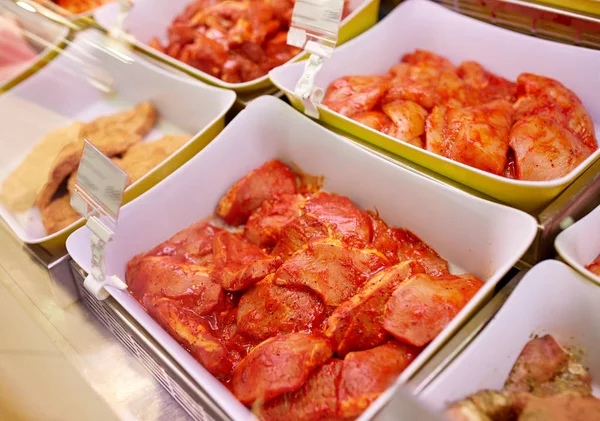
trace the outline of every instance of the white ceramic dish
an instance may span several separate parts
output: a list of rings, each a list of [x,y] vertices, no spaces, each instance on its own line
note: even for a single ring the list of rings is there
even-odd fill
[[[384,74],[406,54],[417,49],[425,49],[446,57],[456,65],[466,60],[476,60],[493,72],[514,81],[520,73],[527,72],[544,75],[559,80],[578,95],[596,124],[596,134],[600,139],[600,103],[595,93],[600,91],[600,79],[596,76],[600,65],[600,52],[540,39],[514,32],[467,17],[427,0],[409,0],[402,3],[375,27],[337,49],[331,59],[326,62],[316,79],[316,85],[324,89],[339,77],[350,75]],[[532,212],[538,210],[553,199],[600,156],[600,150],[596,151],[569,174],[559,179],[541,182],[512,180],[485,172],[432,153],[378,132],[324,107],[320,107],[322,121],[410,160],[513,206]],[[293,94],[296,84],[305,69],[303,64],[295,63],[271,70],[270,76],[273,83],[290,97],[295,107],[303,108]]]
[[[271,86],[268,74],[255,80],[241,83],[228,83],[177,60],[148,46],[151,39],[157,37],[164,43],[167,39],[166,33],[168,27],[177,15],[178,16],[192,0],[171,0],[167,1],[153,0],[136,0],[124,23],[125,30],[136,39],[133,43],[136,47],[147,53],[157,57],[174,66],[182,69],[194,76],[217,86],[246,93]],[[374,24],[377,18],[379,0],[349,0],[353,12],[345,18],[340,29],[340,38],[342,42],[355,36]],[[114,27],[120,6],[115,2],[97,9],[94,13],[94,18],[105,30]],[[300,54],[291,60],[293,62],[301,59],[304,54]]]
[[[597,310],[600,306],[600,288],[561,262],[550,260],[538,264],[528,272],[495,317],[483,331],[451,365],[418,396],[421,400],[438,411],[444,410],[448,404],[461,399],[482,389],[501,389],[515,361],[533,334],[550,334],[556,337],[562,345],[583,351],[583,364],[590,369],[595,397],[599,396],[600,390],[600,317]]]
[[[599,284],[600,284],[600,277],[585,268],[600,255],[600,206],[599,206],[576,223],[559,234],[555,241],[555,247],[561,258],[578,271]]]
[[[104,38],[98,31],[87,31],[78,35],[62,55],[51,62],[43,69],[0,97],[0,113],[2,120],[0,127],[0,143],[2,150],[0,157],[0,183],[24,158],[30,150],[48,131],[75,121],[89,121],[99,116],[129,108],[142,101],[151,101],[158,109],[159,117],[156,127],[145,139],[152,140],[167,134],[189,134],[193,138],[171,157],[168,162],[182,153],[189,153],[194,142],[210,140],[223,126],[224,115],[235,102],[235,93],[209,86],[189,78],[180,77],[156,67],[135,56],[135,61],[127,62],[94,47]],[[0,203],[0,215],[21,240],[27,243],[48,243],[64,234],[69,228],[48,236],[42,224],[37,208],[18,214],[12,212]],[[74,56],[104,69],[113,77],[115,94],[107,95],[93,87],[85,77],[82,67],[70,58]],[[130,187],[134,189],[159,172],[163,173],[167,170],[165,162]]]
[[[275,98],[262,97],[250,103],[207,148],[145,195],[122,208],[114,241],[109,244],[107,252],[107,274],[114,274],[124,279],[126,263],[135,255],[152,247],[193,223],[212,214],[219,199],[233,183],[253,169],[274,158],[298,165],[305,172],[325,175],[325,190],[347,196],[363,209],[376,209],[388,224],[409,228],[457,267],[473,273],[486,281],[485,285],[448,327],[430,344],[402,375],[399,381],[406,381],[490,295],[496,284],[530,246],[538,229],[535,220],[523,212],[482,200],[420,176],[393,164],[328,131]],[[246,420],[250,413],[186,351],[149,317],[140,305],[126,292],[110,288],[109,292],[190,374],[234,420]],[[74,260],[86,271],[90,271],[90,232],[86,229],[80,229],[68,238],[67,248]]]
[[[2,0],[0,3],[0,15],[15,16],[23,32],[31,35],[23,37],[37,52],[36,57],[16,67],[7,75],[3,75],[0,81],[0,87],[8,86],[17,80],[41,60],[49,57],[60,45],[66,38],[69,33],[69,29],[56,23],[42,17],[28,9],[20,6],[18,4],[8,0]]]

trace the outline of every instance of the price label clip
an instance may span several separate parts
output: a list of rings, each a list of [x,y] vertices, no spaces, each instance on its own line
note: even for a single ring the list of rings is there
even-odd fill
[[[127,288],[126,283],[116,276],[107,277],[105,260],[106,252],[106,245],[112,240],[123,198],[123,194],[128,182],[128,175],[88,141],[84,139],[84,148],[77,173],[75,186],[71,198],[71,206],[87,219],[86,225],[91,232],[92,268],[84,282],[84,287],[98,299],[105,300],[109,295],[104,287],[111,286],[123,290]]]
[[[344,0],[297,0],[294,7],[291,26],[288,32],[287,44],[303,49],[310,54],[303,73],[295,88],[294,94],[302,101],[307,115],[319,119],[319,112],[318,108],[324,96],[324,91],[320,88],[315,86],[315,79],[322,67],[325,59],[330,58],[337,44],[339,28],[344,8]]]

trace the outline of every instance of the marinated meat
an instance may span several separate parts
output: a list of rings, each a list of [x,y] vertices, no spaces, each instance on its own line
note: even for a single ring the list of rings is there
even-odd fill
[[[210,276],[223,287],[226,291],[241,291],[248,288],[268,275],[274,272],[281,265],[282,261],[279,257],[270,256],[258,247],[247,241],[239,235],[228,232],[223,230],[215,234],[212,244],[214,259],[214,269]]]
[[[516,122],[510,133],[510,145],[515,155],[517,175],[519,179],[538,181],[556,179],[568,174],[598,148],[592,120],[577,96],[557,81],[546,77],[529,74],[521,74],[517,80],[518,99],[515,104]]]
[[[208,371],[216,377],[222,379],[228,378],[232,369],[232,364],[225,349],[211,332],[209,323],[196,315],[193,311],[183,308],[167,298],[157,298],[146,296],[144,304],[149,314],[195,357]]]
[[[256,245],[263,248],[275,246],[279,240],[282,228],[295,218],[301,215],[306,198],[301,195],[293,194],[295,195],[284,195],[270,199],[265,200],[250,216],[244,228],[244,236],[247,240]]]
[[[450,322],[479,290],[484,283],[472,275],[464,275],[460,276],[448,275],[438,278],[433,278],[425,274],[418,274],[402,283],[394,292],[386,305],[384,319],[384,328],[398,340],[416,346],[424,346],[433,340]]]
[[[393,137],[407,142],[419,147],[423,147],[424,143],[422,137],[425,133],[425,122],[428,114],[425,109],[415,102],[406,100],[399,100],[386,103],[382,107],[383,112],[391,119],[393,125],[386,133]]]
[[[223,230],[205,221],[201,221],[190,226],[182,230],[166,241],[158,245],[148,252],[142,253],[131,260],[128,265],[130,266],[145,256],[179,256],[184,257],[187,262],[201,266],[212,268],[213,261],[212,246],[214,235]]]
[[[389,265],[387,259],[377,251],[356,249],[345,245],[341,241],[330,239],[312,241],[305,249],[296,253],[283,264],[276,272],[274,281],[276,285],[300,288],[308,288],[318,295],[325,305],[336,307],[354,295],[359,287],[364,284],[371,275]]]
[[[336,354],[342,358],[351,351],[368,349],[382,344],[391,338],[384,328],[384,313],[385,305],[396,288],[405,280],[421,269],[411,261],[407,261],[383,270],[375,275],[351,298],[338,307],[327,320],[324,329],[325,335],[329,337],[336,348]]]
[[[325,307],[319,298],[310,290],[280,286],[273,284],[273,275],[270,275],[246,292],[240,300],[237,315],[237,325],[239,331],[249,337],[262,341],[279,334],[286,334],[320,327],[325,317]]]
[[[349,353],[345,358],[340,376],[339,391],[339,417],[357,417],[383,392],[389,387],[404,370],[418,355],[419,349],[392,340],[385,344],[368,350]]]
[[[410,65],[419,66],[427,65],[438,69],[441,71],[455,71],[456,68],[450,61],[443,57],[434,53],[424,50],[416,49],[414,52],[406,54],[402,57],[401,61]]]
[[[280,240],[273,251],[276,255],[287,257],[304,246],[311,240],[331,237],[341,240],[345,243],[355,247],[365,247],[369,242],[371,235],[371,223],[367,214],[356,208],[348,198],[328,193],[318,193],[307,200],[304,206],[304,215],[292,221],[282,228]]]
[[[435,107],[426,122],[426,147],[429,151],[479,169],[498,175],[503,173],[507,163],[507,154],[509,146],[509,136],[513,120],[513,112],[512,105],[504,100],[498,100],[482,105],[458,109],[443,107]]]
[[[474,97],[470,102],[482,104],[496,100],[502,99],[510,102],[514,102],[516,98],[516,84],[492,73],[487,70],[479,63],[472,61],[466,61],[461,63],[457,70],[458,76],[464,81],[468,88],[468,94]]]
[[[296,194],[296,183],[295,174],[284,164],[277,160],[273,160],[254,170],[234,184],[221,199],[217,207],[217,215],[230,225],[237,226],[244,224],[247,220],[252,212],[259,207],[265,200],[284,195],[292,194]]]
[[[589,396],[581,396],[570,394],[563,394],[554,396],[541,398],[531,398],[528,403],[519,416],[518,421],[591,421],[600,419],[600,400]]]
[[[391,235],[397,242],[397,253],[399,261],[408,261],[413,260],[420,264],[427,275],[431,277],[439,277],[449,274],[448,262],[439,256],[438,253],[429,246],[413,233],[406,229],[400,228],[393,228],[389,230]]]
[[[312,371],[323,364],[332,356],[333,352],[326,339],[312,334],[304,333],[291,333],[293,334],[282,335],[266,340],[254,348],[233,370],[231,385],[234,395],[243,403],[249,405],[258,401],[267,402],[285,393],[298,390],[306,381]]]
[[[211,279],[207,268],[186,263],[184,259],[178,256],[152,256],[142,258],[136,265],[129,264],[126,276],[128,288],[132,295],[142,302],[146,295],[168,298],[178,302],[187,308],[191,308],[198,315],[203,315],[216,310],[219,305],[223,303],[223,291],[220,285]]]
[[[361,112],[352,116],[351,118],[356,121],[368,127],[386,134],[389,134],[394,127],[392,121],[383,112],[375,110],[367,111]],[[395,133],[395,130],[392,131]]]
[[[282,420],[295,421],[334,420],[340,419],[337,415],[338,391],[340,376],[344,361],[337,359],[332,359],[312,372],[304,385],[299,390],[279,396],[256,411],[258,417],[264,421],[278,421]]]
[[[351,76],[343,77],[333,82],[327,90],[322,104],[330,109],[348,117],[352,117],[355,115],[365,111],[369,111],[377,105],[388,88],[389,80],[388,76],[373,75],[371,76]]]

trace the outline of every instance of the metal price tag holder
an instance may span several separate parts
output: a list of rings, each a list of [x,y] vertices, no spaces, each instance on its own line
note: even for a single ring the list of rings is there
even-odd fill
[[[331,58],[338,41],[338,33],[344,7],[344,0],[297,0],[294,7],[291,26],[289,30],[287,40],[288,44],[303,49],[310,54],[303,73],[295,88],[295,95],[302,101],[307,115],[314,118],[319,118],[318,108],[324,96],[324,90],[315,86],[315,78],[322,67],[325,59]]]
[[[125,282],[116,276],[107,277],[105,264],[106,244],[112,240],[123,198],[123,194],[128,182],[128,175],[89,142],[85,139],[83,152],[77,174],[76,183],[71,198],[71,204],[87,221],[86,226],[92,233],[91,241],[92,259],[91,270],[84,282],[84,286],[97,300],[105,300],[109,295],[104,287],[111,286],[123,290],[127,288]]]

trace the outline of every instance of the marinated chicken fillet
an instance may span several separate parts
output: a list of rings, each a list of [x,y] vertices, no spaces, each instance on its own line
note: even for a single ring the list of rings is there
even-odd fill
[[[351,76],[343,77],[333,82],[328,88],[322,104],[332,110],[348,117],[352,117],[357,114],[365,111],[369,111],[377,105],[387,90],[389,85],[389,76],[383,76],[375,75],[373,76]]]
[[[559,82],[546,77],[529,74],[521,74],[517,81],[518,99],[514,106],[516,113],[516,121],[510,133],[510,146],[514,152],[517,177],[523,180],[540,181],[556,179],[568,174],[598,148],[592,120],[577,96]]]
[[[436,106],[427,120],[426,148],[430,151],[445,157],[493,174],[502,174],[507,164],[507,154],[509,146],[509,135],[512,125],[514,112],[510,103],[504,100],[498,100],[483,105],[458,109]]]
[[[512,102],[516,99],[516,84],[492,73],[487,70],[479,63],[472,61],[466,61],[461,63],[457,70],[457,74],[466,83],[468,95],[472,97],[470,102],[482,104],[500,99]]]
[[[323,364],[332,356],[333,352],[327,340],[321,337],[307,333],[294,333],[285,335],[280,335],[265,341],[256,347],[234,368],[231,383],[232,390],[237,399],[249,406],[257,401],[267,402],[285,393],[298,390],[306,381],[313,370]]]

